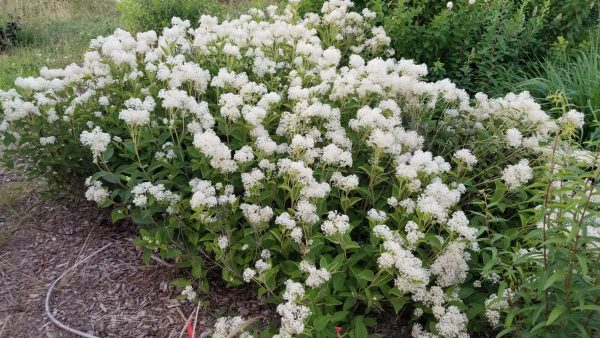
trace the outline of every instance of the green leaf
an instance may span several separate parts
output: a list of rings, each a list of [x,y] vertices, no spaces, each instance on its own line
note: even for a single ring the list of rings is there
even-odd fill
[[[115,223],[118,221],[127,217],[124,212],[120,209],[114,209],[111,213],[111,218],[113,223]]]
[[[360,319],[354,321],[354,333],[355,337],[366,337],[368,336],[368,332],[366,327],[361,317]]]
[[[364,280],[369,281],[373,281],[374,277],[374,275],[372,271],[370,270],[364,270],[359,273],[358,273],[357,277]]]
[[[347,318],[349,314],[349,312],[347,311],[338,311],[332,315],[331,320],[334,323],[336,323],[341,321]]]
[[[390,303],[393,305],[395,313],[397,314],[400,312],[406,303],[406,299],[402,298],[395,298],[395,297],[390,299]]]
[[[186,234],[189,241],[193,246],[197,245],[199,238],[199,236],[198,232],[194,231],[187,231]]]
[[[328,315],[321,315],[314,319],[313,324],[314,324],[314,328],[318,331],[325,329],[330,320],[331,316],[332,315],[326,314]]]
[[[546,280],[543,286],[543,290],[545,290],[547,289],[554,284],[557,280],[563,276],[564,272],[562,271],[558,271],[556,272]]]
[[[344,283],[346,282],[345,274],[341,273],[337,273],[332,277],[332,281],[333,289],[336,291],[342,291],[346,290]]]
[[[173,285],[180,288],[183,288],[189,285],[191,285],[191,281],[189,279],[181,278],[177,278],[171,281],[172,286]]]
[[[547,320],[545,325],[548,326],[552,324],[557,319],[561,316],[565,309],[565,305],[561,304],[552,310]]]

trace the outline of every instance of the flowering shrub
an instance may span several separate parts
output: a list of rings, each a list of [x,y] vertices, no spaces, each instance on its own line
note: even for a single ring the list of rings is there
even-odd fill
[[[334,0],[324,3],[321,15],[298,16],[295,1],[283,9],[252,10],[234,20],[219,22],[215,17],[201,16],[198,27],[177,18],[159,35],[152,31],[132,35],[122,30],[93,40],[83,65],[73,65],[61,70],[42,69],[40,78],[19,78],[15,84],[21,89],[0,92],[5,160],[24,155],[37,172],[60,182],[85,181],[87,198],[112,209],[113,221],[129,218],[141,227],[136,244],[144,247],[146,259],[155,251],[189,269],[205,292],[207,263],[219,264],[222,278],[231,285],[254,284],[259,295],[276,304],[281,320],[276,336],[336,336],[335,325],[353,337],[365,337],[374,321],[364,314],[403,310],[414,336],[462,337],[498,324],[506,309],[497,271],[494,240],[478,236],[497,231],[487,212],[495,207],[507,213],[527,207],[530,196],[521,186],[534,178],[533,168],[543,162],[558,125],[525,93],[492,99],[481,93],[472,98],[448,80],[426,82],[427,67],[405,59],[381,58],[390,53],[389,40],[382,28],[372,25],[373,11],[352,12],[350,1]],[[218,320],[214,333],[218,338],[243,332],[244,321],[241,317],[225,317]],[[559,122],[564,125],[579,124],[579,114],[574,112]],[[181,296],[193,302],[199,295],[188,285]]]

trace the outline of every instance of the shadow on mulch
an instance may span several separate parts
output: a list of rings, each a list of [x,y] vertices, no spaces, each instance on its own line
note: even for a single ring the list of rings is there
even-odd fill
[[[187,319],[196,307],[185,301],[176,301],[179,291],[169,283],[173,278],[186,277],[184,271],[155,264],[144,265],[130,241],[135,234],[127,227],[112,225],[104,213],[91,203],[60,198],[50,201],[42,199],[39,192],[27,193],[13,205],[0,205],[0,337],[72,337],[75,336],[54,326],[45,315],[44,301],[49,285],[74,263],[108,243],[114,243],[61,281],[54,290],[51,305],[56,318],[70,327],[102,337],[178,337]],[[209,331],[218,316],[224,315],[263,316],[266,325],[269,318],[273,319],[273,307],[257,299],[248,288],[229,289],[217,278],[213,278],[210,295],[199,295],[209,302],[209,308],[200,311],[196,330],[200,334]],[[27,184],[14,174],[0,171],[0,195],[5,195],[15,182]]]

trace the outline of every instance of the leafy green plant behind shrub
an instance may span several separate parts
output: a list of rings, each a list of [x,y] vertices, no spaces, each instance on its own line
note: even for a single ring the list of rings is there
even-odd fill
[[[527,90],[548,108],[553,106],[556,99],[560,97],[566,98],[566,106],[570,109],[577,109],[585,113],[587,127],[583,129],[579,136],[582,143],[587,141],[600,139],[600,130],[593,124],[600,120],[600,31],[596,30],[591,34],[591,38],[573,51],[559,51],[552,57],[532,64],[529,68],[507,77],[502,86],[522,90]]]
[[[40,78],[18,78],[18,90],[0,91],[3,162],[24,157],[38,174],[54,178],[85,179],[85,197],[111,209],[113,220],[131,219],[141,230],[135,244],[145,248],[144,257],[157,253],[190,270],[193,279],[175,281],[188,301],[198,301],[198,291],[207,292],[206,276],[209,263],[218,265],[223,279],[232,286],[251,283],[258,295],[275,304],[281,318],[279,329],[256,327],[262,337],[271,337],[276,329],[280,336],[336,337],[336,325],[349,337],[369,337],[368,329],[380,312],[398,312],[417,336],[461,337],[497,329],[510,307],[485,301],[505,298],[506,285],[513,290],[524,282],[514,279],[507,260],[516,248],[528,245],[519,231],[525,223],[518,211],[531,209],[537,200],[524,185],[547,172],[543,167],[558,131],[582,128],[583,115],[571,110],[554,122],[526,92],[492,99],[481,93],[472,97],[449,80],[426,82],[427,67],[404,59],[385,59],[391,41],[382,28],[373,25],[373,11],[350,12],[350,2],[335,0],[324,4],[323,15],[298,16],[295,1],[284,9],[253,10],[235,20],[220,22],[214,17],[203,16],[197,28],[179,18],[159,36],[153,31],[131,34],[122,30],[92,41],[83,64],[55,70],[42,69]],[[242,331],[243,318],[229,315],[216,321],[214,337],[225,337]]]

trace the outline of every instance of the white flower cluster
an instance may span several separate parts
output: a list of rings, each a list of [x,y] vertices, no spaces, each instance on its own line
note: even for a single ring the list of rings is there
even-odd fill
[[[182,295],[190,302],[192,302],[196,300],[197,294],[196,292],[191,285],[188,285],[182,290],[181,295]]]
[[[330,236],[340,235],[344,235],[348,231],[350,227],[349,219],[348,215],[340,214],[336,211],[330,211],[328,215],[328,220],[324,221],[321,226],[321,229],[325,235]]]
[[[558,123],[562,125],[573,125],[574,127],[579,129],[583,127],[585,122],[585,115],[582,113],[572,109],[567,112],[561,117],[557,120]]]
[[[229,244],[229,238],[226,236],[219,236],[217,239],[217,243],[218,247],[222,250],[226,250],[228,248]]]
[[[287,280],[285,284],[286,288],[282,298],[287,302],[277,305],[277,312],[281,317],[281,325],[278,334],[273,337],[282,338],[291,337],[295,335],[300,334],[304,331],[305,326],[304,321],[310,316],[310,312],[309,308],[298,303],[304,295],[305,291],[301,283],[294,282],[291,280]]]
[[[234,317],[224,317],[218,318],[214,326],[214,331],[212,335],[213,338],[226,338],[234,336],[242,330],[246,320],[239,316]]]
[[[258,205],[242,203],[240,207],[244,216],[249,223],[255,225],[259,225],[269,223],[273,216],[273,212],[272,208],[268,206],[262,207],[258,206]]]
[[[91,181],[92,177],[88,177],[85,182],[85,184],[88,188],[85,193],[86,200],[93,201],[99,203],[104,201],[110,197],[110,193],[107,188],[103,187],[101,182],[97,180],[93,182]]]
[[[89,147],[92,152],[94,164],[98,159],[107,148],[111,140],[110,134],[103,132],[100,127],[96,126],[91,132],[83,131],[80,136],[80,140],[83,145]]]
[[[125,121],[129,125],[133,127],[141,126],[150,123],[150,112],[154,110],[156,104],[154,100],[151,96],[147,96],[143,101],[138,98],[132,98],[125,101],[124,104],[126,108],[119,113],[119,118]]]
[[[297,243],[301,243],[303,236],[303,232],[301,227],[297,226],[296,221],[289,213],[285,212],[277,216],[275,220],[275,224],[282,226],[289,231],[289,234],[293,241]]]
[[[309,275],[306,280],[305,283],[307,286],[315,288],[320,286],[326,282],[330,280],[330,273],[324,268],[318,269],[312,264],[306,261],[302,261],[299,266],[300,270],[303,272],[307,272]]]
[[[43,145],[47,145],[54,144],[56,141],[56,137],[54,136],[50,136],[48,137],[40,137],[40,144]]]
[[[454,154],[454,158],[465,165],[468,169],[472,169],[475,164],[476,164],[478,160],[476,156],[473,155],[469,149],[459,149],[461,150],[457,150]]]
[[[489,298],[485,302],[485,315],[488,320],[492,326],[496,327],[500,324],[501,312],[509,308],[508,298],[510,293],[510,289],[505,289],[503,297],[499,297],[495,294],[491,294]]]
[[[502,179],[510,190],[514,190],[524,184],[528,182],[533,178],[532,170],[527,159],[521,159],[517,164],[513,165],[508,165],[502,172]]]
[[[180,196],[166,189],[166,187],[162,184],[153,184],[149,182],[144,182],[139,184],[132,188],[131,192],[133,197],[133,204],[138,207],[142,208],[148,206],[148,195],[152,196],[156,201],[161,202],[167,202],[171,208],[167,210],[169,213],[173,213],[176,211],[172,207],[180,200]]]
[[[192,209],[196,210],[200,209],[207,210],[217,207],[219,205],[229,205],[233,204],[237,201],[237,197],[234,193],[234,189],[233,185],[224,185],[220,182],[213,185],[211,181],[194,178],[189,183],[193,194],[190,201],[190,205]],[[220,195],[216,194],[220,191]]]

